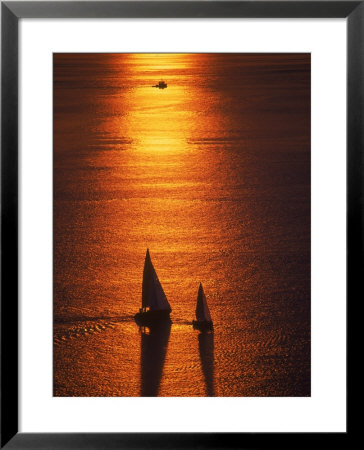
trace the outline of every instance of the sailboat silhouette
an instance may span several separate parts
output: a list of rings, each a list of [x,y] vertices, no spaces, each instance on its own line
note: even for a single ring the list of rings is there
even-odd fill
[[[170,321],[170,316],[171,308],[155,270],[150,257],[149,249],[147,249],[143,271],[142,294],[142,306],[137,314],[134,316],[136,321],[139,325],[148,326],[164,320]]]
[[[210,312],[202,285],[202,283],[200,282],[197,299],[197,303],[195,312],[196,316],[196,320],[193,321],[193,326],[195,329],[206,330],[212,330],[213,324]]]

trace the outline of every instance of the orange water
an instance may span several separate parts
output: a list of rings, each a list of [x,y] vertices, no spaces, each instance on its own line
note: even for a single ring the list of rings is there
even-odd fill
[[[54,60],[54,396],[129,396],[150,395],[173,396],[310,396],[310,58],[304,54],[203,54],[81,54],[57,54]],[[140,330],[132,318],[141,304],[142,271],[147,247],[172,309],[172,326],[156,330]],[[214,323],[213,334],[201,334],[191,328],[200,280],[203,285]],[[169,88],[161,90],[151,86],[164,79]]]

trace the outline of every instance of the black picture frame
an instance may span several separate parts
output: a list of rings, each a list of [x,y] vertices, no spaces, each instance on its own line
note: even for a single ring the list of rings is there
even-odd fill
[[[1,1],[1,231],[1,447],[12,449],[69,449],[206,448],[271,448],[273,444],[291,448],[298,443],[306,445],[313,436],[309,433],[298,434],[270,433],[58,433],[18,433],[18,249],[18,34],[18,24],[20,18],[347,18],[347,231],[347,301],[362,298],[363,289],[360,283],[363,271],[363,187],[364,101],[364,1],[150,1],[58,1],[54,2],[42,1]],[[338,444],[344,446],[348,436],[349,427],[345,433],[332,434]],[[322,441],[327,445],[327,433],[316,433],[314,437],[316,442]],[[349,426],[349,408],[346,422]]]

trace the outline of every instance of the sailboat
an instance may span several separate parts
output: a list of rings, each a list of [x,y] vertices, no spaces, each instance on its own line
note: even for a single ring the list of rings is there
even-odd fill
[[[149,249],[147,249],[144,266],[142,288],[142,306],[134,317],[137,323],[142,326],[146,326],[151,325],[162,320],[166,320],[170,321],[170,316],[171,308],[157,275],[151,260]]]
[[[160,88],[158,89],[163,89],[167,88],[167,83],[164,81],[159,81],[159,83],[155,85],[151,86],[153,87]]]
[[[193,327],[196,329],[200,329],[201,331],[206,330],[212,330],[213,324],[210,312],[207,303],[206,297],[201,282],[200,282],[197,299],[196,312],[195,310],[196,316],[196,320],[193,321]]]

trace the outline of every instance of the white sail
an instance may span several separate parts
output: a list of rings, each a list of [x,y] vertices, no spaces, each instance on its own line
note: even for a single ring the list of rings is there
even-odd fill
[[[198,321],[203,321],[212,322],[212,321],[209,309],[207,304],[206,297],[203,290],[202,283],[200,283],[198,293],[196,309],[196,317]]]
[[[164,310],[171,311],[171,308],[157,275],[150,258],[149,250],[147,249],[145,261],[143,274],[142,297],[142,308],[148,308],[148,307],[152,310]]]

